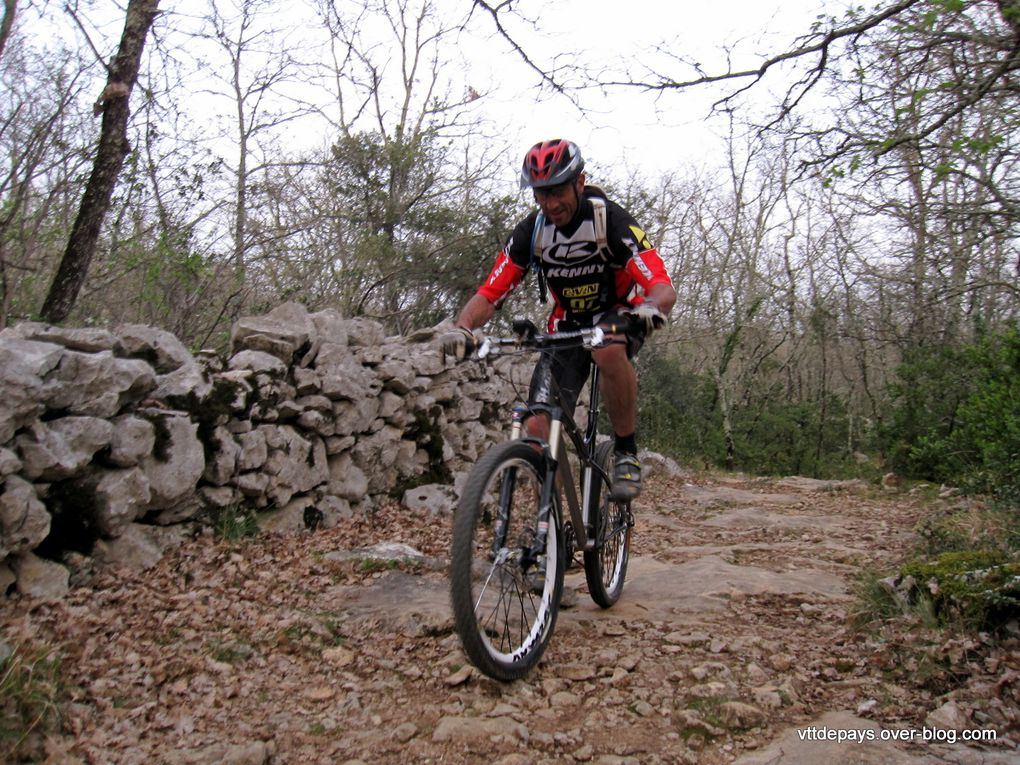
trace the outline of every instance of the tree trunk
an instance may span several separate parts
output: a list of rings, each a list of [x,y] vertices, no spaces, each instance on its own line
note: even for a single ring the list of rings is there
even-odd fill
[[[4,15],[0,27],[0,56],[1,58],[11,34],[16,13],[17,0],[4,0]]]
[[[130,94],[137,80],[144,43],[158,11],[158,0],[129,0],[124,28],[117,55],[108,71],[107,84],[95,108],[97,113],[102,112],[102,125],[96,157],[66,249],[41,311],[43,320],[54,323],[64,321],[73,307],[85,279],[96,249],[102,225],[109,208],[116,183],[130,147],[127,137]]]

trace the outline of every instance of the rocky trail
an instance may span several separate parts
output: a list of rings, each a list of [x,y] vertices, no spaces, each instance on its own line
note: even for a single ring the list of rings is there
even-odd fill
[[[12,645],[50,645],[62,664],[61,728],[38,746],[46,762],[268,765],[272,763],[737,763],[744,765],[819,763],[1020,763],[1020,641],[993,642],[914,628],[909,632],[858,624],[856,586],[861,570],[890,571],[915,545],[914,527],[934,500],[848,482],[655,475],[636,507],[637,522],[626,589],[617,607],[603,612],[588,598],[581,569],[567,572],[576,600],[562,613],[551,645],[537,671],[512,685],[490,681],[467,665],[451,626],[445,578],[449,517],[392,506],[301,537],[264,536],[228,544],[204,533],[183,543],[142,577],[103,571],[58,602],[11,600],[0,611],[0,638]],[[994,730],[995,742],[965,746],[962,737]]]

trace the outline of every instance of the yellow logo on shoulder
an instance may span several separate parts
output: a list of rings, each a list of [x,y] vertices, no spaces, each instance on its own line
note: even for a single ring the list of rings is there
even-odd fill
[[[640,247],[644,249],[652,249],[652,246],[645,233],[638,227],[633,225],[629,227]]]

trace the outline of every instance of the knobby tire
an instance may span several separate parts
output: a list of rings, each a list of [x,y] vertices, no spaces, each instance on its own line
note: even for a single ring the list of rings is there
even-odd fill
[[[600,475],[596,479],[589,516],[596,542],[594,550],[584,552],[584,567],[590,596],[595,603],[603,608],[609,608],[618,601],[622,593],[628,565],[631,532],[629,502],[618,502],[611,499],[610,485],[607,478]],[[611,476],[613,469],[613,445],[610,440],[598,445],[593,460],[604,468],[607,476]]]
[[[452,607],[456,629],[468,658],[483,673],[502,682],[521,678],[537,665],[553,633],[563,586],[564,562],[561,519],[557,507],[551,512],[545,552],[545,577],[538,577],[536,565],[525,565],[525,552],[534,538],[542,483],[545,479],[545,459],[533,446],[516,440],[494,446],[476,463],[467,480],[454,516],[450,575]],[[493,543],[499,533],[501,516],[505,524],[501,543]]]

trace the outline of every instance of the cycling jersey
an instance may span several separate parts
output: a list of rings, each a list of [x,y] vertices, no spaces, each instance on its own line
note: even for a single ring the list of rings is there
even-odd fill
[[[522,281],[534,256],[533,243],[538,242],[540,266],[554,300],[554,307],[549,318],[549,331],[555,331],[563,321],[585,326],[593,325],[603,313],[617,307],[637,305],[654,284],[672,284],[660,257],[632,216],[618,204],[606,199],[606,246],[599,246],[591,191],[586,190],[580,201],[578,212],[566,227],[560,228],[545,220],[543,230],[536,234],[537,209],[517,224],[478,293],[499,307]]]

